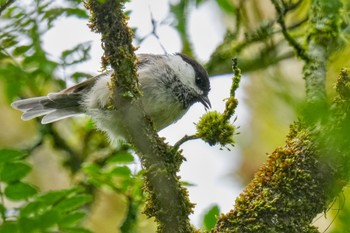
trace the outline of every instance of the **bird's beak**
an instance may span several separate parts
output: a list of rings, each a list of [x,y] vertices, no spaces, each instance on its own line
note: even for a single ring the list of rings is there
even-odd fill
[[[204,95],[200,95],[202,96],[199,96],[199,102],[201,102],[204,106],[206,110],[211,108],[211,104],[209,99],[208,96]]]

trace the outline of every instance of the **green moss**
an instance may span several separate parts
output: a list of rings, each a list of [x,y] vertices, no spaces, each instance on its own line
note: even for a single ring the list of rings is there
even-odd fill
[[[104,1],[103,3],[91,0],[84,3],[87,9],[89,9],[91,14],[89,26],[93,32],[101,33],[101,42],[105,52],[102,58],[102,68],[104,71],[109,64],[117,74],[112,77],[112,85],[117,84],[118,91],[123,94],[119,96],[115,96],[114,98],[124,97],[127,98],[136,98],[140,96],[140,92],[139,87],[136,70],[137,70],[136,61],[136,57],[134,53],[135,49],[132,44],[133,32],[127,26],[128,17],[122,12],[123,4],[127,1]],[[115,86],[111,87],[114,89]]]
[[[235,57],[233,60],[232,68],[234,75],[232,79],[232,83],[230,91],[230,97],[226,99],[226,107],[224,112],[220,113],[216,111],[212,111],[205,114],[201,117],[200,121],[196,124],[197,132],[194,138],[200,138],[207,143],[212,146],[218,144],[222,146],[234,145],[234,141],[233,136],[235,133],[235,126],[231,125],[230,119],[234,114],[236,108],[238,104],[238,101],[235,97],[236,90],[238,89],[241,78],[241,72],[237,65],[237,60]]]
[[[307,41],[307,49],[310,60],[305,64],[303,73],[306,84],[306,92],[307,100],[312,103],[319,102],[326,102],[326,92],[325,88],[327,67],[328,60],[331,54],[337,49],[339,49],[341,14],[340,12],[342,4],[340,0],[335,0],[331,1],[325,0],[316,0],[311,2],[311,7],[309,11],[309,22]]]
[[[187,189],[180,183],[180,178],[176,175],[180,168],[181,163],[184,161],[184,157],[179,151],[173,150],[164,142],[164,138],[157,138],[157,140],[152,143],[154,153],[152,158],[148,158],[143,161],[143,165],[147,168],[145,171],[144,189],[147,194],[147,198],[144,213],[150,217],[155,217],[155,219],[158,224],[158,232],[193,232],[194,230],[191,225],[188,217],[193,211],[194,205],[190,202]],[[169,230],[169,226],[173,226],[171,231]],[[175,188],[169,185],[175,185]],[[161,188],[162,192],[158,193]],[[170,208],[173,211],[169,211]]]
[[[341,7],[341,1],[316,0],[311,2],[312,7],[309,12],[309,19],[306,48],[298,52],[298,46],[293,46],[301,56],[305,51],[307,57],[303,72],[306,83],[306,93],[308,113],[313,116],[303,115],[299,117],[303,119],[292,125],[284,147],[277,148],[255,175],[252,181],[237,199],[233,210],[226,214],[220,216],[217,226],[213,232],[301,232],[318,232],[317,228],[311,225],[316,215],[328,209],[329,205],[349,180],[350,161],[349,142],[348,135],[350,131],[350,79],[343,69],[336,87],[339,95],[335,99],[331,108],[326,100],[325,84],[328,60],[330,55],[334,50],[340,37]],[[276,5],[278,10],[285,6],[283,1],[273,1]],[[284,19],[280,17],[279,21],[283,29]],[[280,16],[285,18],[285,12],[281,11]]]
[[[101,33],[102,37],[102,46],[104,50],[104,54],[102,58],[102,65],[104,70],[109,63],[115,72],[112,76],[110,88],[114,93],[109,105],[109,109],[124,108],[120,113],[125,122],[125,130],[128,135],[128,141],[133,144],[140,158],[144,170],[144,189],[147,193],[147,197],[145,213],[150,217],[155,217],[155,220],[158,224],[158,232],[173,232],[186,233],[194,231],[190,223],[189,218],[190,213],[192,213],[193,205],[189,200],[187,191],[181,184],[177,175],[180,165],[184,159],[180,152],[173,150],[159,137],[154,129],[153,124],[143,111],[140,101],[133,101],[141,95],[137,78],[137,60],[134,53],[135,49],[132,45],[132,32],[127,26],[127,18],[122,11],[123,4],[127,1],[116,0],[96,1],[90,0],[85,3],[91,13],[90,28],[96,32]]]
[[[312,23],[310,29],[309,33],[312,39],[315,40],[315,43],[327,47],[333,46],[337,40],[339,36],[341,19],[340,8],[341,10],[342,5],[341,1],[337,0],[330,1],[326,0],[313,1],[313,3],[310,12],[310,18]]]
[[[317,160],[315,158],[314,149],[310,140],[310,134],[306,129],[300,130],[300,122],[291,127],[292,135],[289,136],[285,147],[278,148],[270,155],[268,160],[256,174],[253,180],[236,200],[235,209],[228,213],[224,218],[220,217],[218,227],[214,232],[223,232],[227,231],[234,232],[315,232],[315,227],[308,227],[315,215],[323,210],[326,197],[326,195],[320,188],[322,182],[319,178],[323,176],[324,180],[326,175],[319,171]]]
[[[236,128],[225,119],[224,115],[216,111],[211,111],[202,116],[202,117],[196,126],[197,128],[197,133],[198,137],[199,137],[210,145],[220,144],[221,146],[232,145],[234,144],[233,136]]]
[[[348,147],[348,133],[350,129],[350,79],[345,68],[343,69],[338,79],[336,88],[338,95],[326,115],[322,120],[313,125],[309,122],[298,121],[292,125],[284,147],[277,148],[269,157],[267,161],[255,175],[253,180],[236,200],[235,207],[228,214],[220,216],[217,226],[213,232],[318,232],[317,228],[311,225],[314,218],[317,214],[327,210],[334,199],[349,180],[350,154]]]
[[[341,98],[345,99],[349,99],[350,97],[350,78],[348,73],[348,69],[344,68],[342,68],[336,84],[335,87],[335,88],[337,92],[340,96]]]

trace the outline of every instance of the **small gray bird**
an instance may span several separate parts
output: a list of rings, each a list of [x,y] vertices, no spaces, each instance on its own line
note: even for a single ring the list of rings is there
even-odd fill
[[[210,84],[207,72],[201,65],[192,59],[185,55],[178,53],[176,54],[157,55],[147,54],[139,54],[138,59],[137,72],[142,94],[140,98],[145,111],[152,120],[155,126],[158,131],[179,120],[195,102],[201,102],[206,109],[211,107],[208,95],[210,88]],[[44,116],[41,121],[43,125],[49,123],[65,118],[80,114],[88,114],[96,123],[98,128],[106,132],[113,139],[124,137],[122,130],[123,126],[123,122],[118,115],[118,109],[114,110],[110,110],[106,108],[112,95],[112,91],[109,87],[110,77],[113,72],[107,72],[77,84],[58,93],[50,93],[46,96],[19,100],[12,103],[13,107],[23,112],[22,119],[29,120],[39,116]]]

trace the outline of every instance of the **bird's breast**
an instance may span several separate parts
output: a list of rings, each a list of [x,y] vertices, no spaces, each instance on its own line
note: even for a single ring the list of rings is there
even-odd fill
[[[173,96],[168,96],[162,95],[161,97],[153,96],[143,96],[141,99],[143,105],[146,113],[152,120],[157,130],[158,131],[177,121],[186,113],[188,109],[184,108],[182,103],[178,102]]]

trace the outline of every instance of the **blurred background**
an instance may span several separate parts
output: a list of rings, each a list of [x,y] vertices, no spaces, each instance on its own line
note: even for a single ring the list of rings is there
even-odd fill
[[[130,16],[129,25],[135,33],[134,45],[139,47],[136,53],[165,53],[182,52],[193,57],[206,66],[211,78],[212,89],[210,96],[213,110],[222,111],[224,107],[224,99],[228,97],[232,78],[231,59],[236,56],[243,75],[238,94],[239,105],[232,123],[240,128],[235,136],[235,146],[227,148],[211,147],[200,140],[188,142],[181,147],[187,161],[183,163],[180,175],[188,185],[190,200],[196,204],[191,220],[196,227],[206,228],[203,219],[209,210],[225,213],[231,209],[236,198],[267,158],[267,154],[283,144],[290,125],[296,119],[305,93],[302,72],[303,63],[295,57],[293,50],[283,38],[275,22],[275,10],[270,0],[168,0],[136,0],[127,3],[125,9]],[[97,131],[89,118],[84,116],[67,119],[48,125],[41,125],[40,120],[22,121],[20,117],[21,113],[11,108],[10,103],[17,99],[43,95],[60,90],[101,72],[100,59],[103,52],[100,45],[100,37],[88,28],[88,13],[81,2],[69,0],[51,1],[15,1],[8,7],[0,11],[0,106],[0,147],[21,149],[27,152],[26,160],[32,168],[26,180],[43,192],[64,189],[83,184],[89,187],[94,197],[83,225],[97,233],[117,232],[125,218],[129,194],[140,190],[141,168],[136,155],[124,161],[132,178],[112,177],[113,184],[105,185],[94,169],[102,171],[112,163],[109,159],[120,152],[133,154],[129,147],[118,148],[110,144],[104,134]],[[195,123],[205,111],[201,105],[195,105],[182,119],[158,133],[173,145],[183,136],[195,133]],[[350,229],[346,220],[349,204],[341,199],[330,208],[328,215],[315,219],[315,225],[319,226],[321,232],[348,232],[341,229]],[[287,22],[294,36],[302,41],[309,8],[310,1],[289,1],[301,3],[288,15]],[[341,67],[348,65],[349,46],[345,44],[329,62],[329,92],[332,93],[332,84]],[[141,213],[143,208],[140,200],[137,211],[139,215],[135,232],[155,232],[155,224]],[[115,189],[113,185],[121,180],[127,183],[122,189]],[[6,199],[5,205],[15,207],[21,204]],[[344,1],[345,6],[349,5],[348,1]]]

